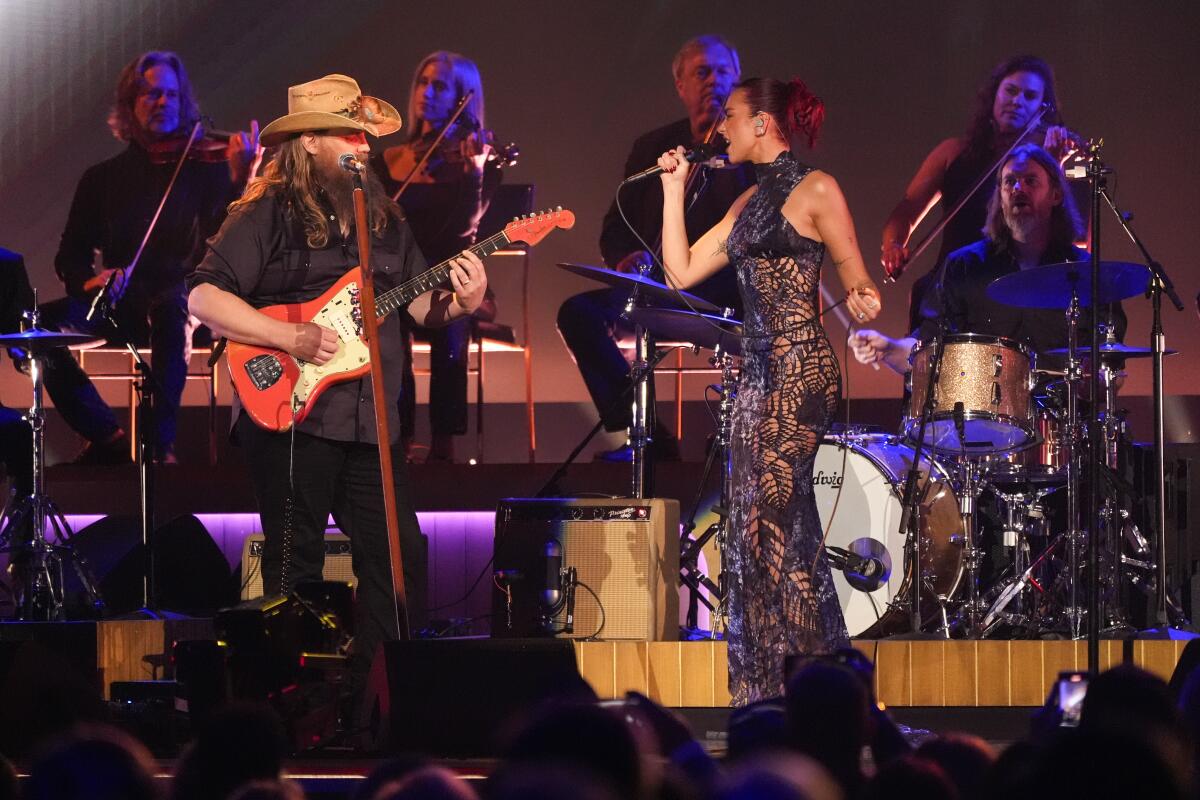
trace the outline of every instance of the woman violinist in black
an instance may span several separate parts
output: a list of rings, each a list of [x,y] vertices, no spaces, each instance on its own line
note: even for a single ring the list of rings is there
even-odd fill
[[[484,128],[484,98],[478,66],[460,54],[438,50],[421,60],[413,77],[408,108],[409,139],[403,144],[372,155],[371,163],[387,189],[399,202],[427,263],[436,264],[474,244],[479,223],[502,176],[500,163],[492,158],[488,132]],[[469,341],[469,320],[464,319],[446,327],[426,332],[431,343],[430,418],[432,437],[427,461],[453,461],[453,437],[467,432],[467,364]],[[400,408],[405,445],[411,447],[415,424],[415,382],[412,370],[411,335]],[[495,302],[490,293],[476,316],[491,320],[495,314]],[[451,121],[466,97],[466,104],[455,120]]]

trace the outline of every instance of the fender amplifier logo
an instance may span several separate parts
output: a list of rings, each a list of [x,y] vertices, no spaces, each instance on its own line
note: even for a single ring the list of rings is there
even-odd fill
[[[836,489],[841,488],[843,481],[843,475],[836,473],[826,474],[823,470],[819,470],[814,473],[813,480],[813,487],[828,486]]]

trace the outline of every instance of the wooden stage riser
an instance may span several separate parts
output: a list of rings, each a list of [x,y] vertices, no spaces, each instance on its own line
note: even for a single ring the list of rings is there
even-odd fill
[[[876,663],[876,698],[887,706],[1041,706],[1060,671],[1087,669],[1087,646],[1083,641],[859,641],[852,644]],[[727,681],[728,664],[724,642],[574,642],[581,674],[603,699],[617,699],[633,689],[669,707],[708,707],[729,705]],[[1102,670],[1128,660],[1168,680],[1187,642],[1148,640],[1131,642],[1103,641],[1099,650]]]
[[[945,707],[984,706],[1041,706],[1060,671],[1087,669],[1086,641],[855,641],[853,645],[876,663],[876,694],[879,701],[889,706]],[[727,652],[725,642],[573,641],[579,672],[602,699],[619,699],[628,691],[638,691],[669,707],[720,707],[729,705]],[[145,658],[164,655],[173,639],[212,636],[210,620],[139,620],[70,624],[95,628],[96,669],[107,698],[113,680],[148,680],[162,677]],[[1101,641],[1100,662],[1102,670],[1128,661],[1168,680],[1187,642],[1179,641]]]

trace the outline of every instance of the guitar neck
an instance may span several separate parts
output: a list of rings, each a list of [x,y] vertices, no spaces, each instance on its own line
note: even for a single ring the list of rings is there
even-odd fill
[[[450,260],[446,260],[400,285],[376,296],[376,317],[381,321],[389,314],[399,308],[406,306],[419,295],[448,283],[451,269]],[[470,251],[482,259],[509,244],[510,240],[504,230],[470,247]]]

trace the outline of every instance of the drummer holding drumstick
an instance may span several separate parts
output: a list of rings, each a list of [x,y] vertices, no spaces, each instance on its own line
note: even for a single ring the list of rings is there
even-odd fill
[[[918,340],[929,341],[939,333],[943,317],[949,333],[974,333],[1005,337],[1026,343],[1037,354],[1067,345],[1067,322],[1062,309],[1023,308],[1002,304],[987,295],[987,286],[995,279],[1014,272],[1053,263],[1085,260],[1088,254],[1073,245],[1084,229],[1058,159],[1037,145],[1021,145],[1001,165],[989,205],[983,239],[949,254],[921,308],[919,326],[906,338],[892,338],[876,330],[862,329],[850,334],[849,344],[859,362],[877,367],[881,362],[902,375],[910,370],[909,358]],[[1118,302],[1107,307],[1108,323],[1115,328],[1116,338],[1123,339],[1127,318]],[[1080,320],[1080,330],[1087,330],[1091,320]]]

